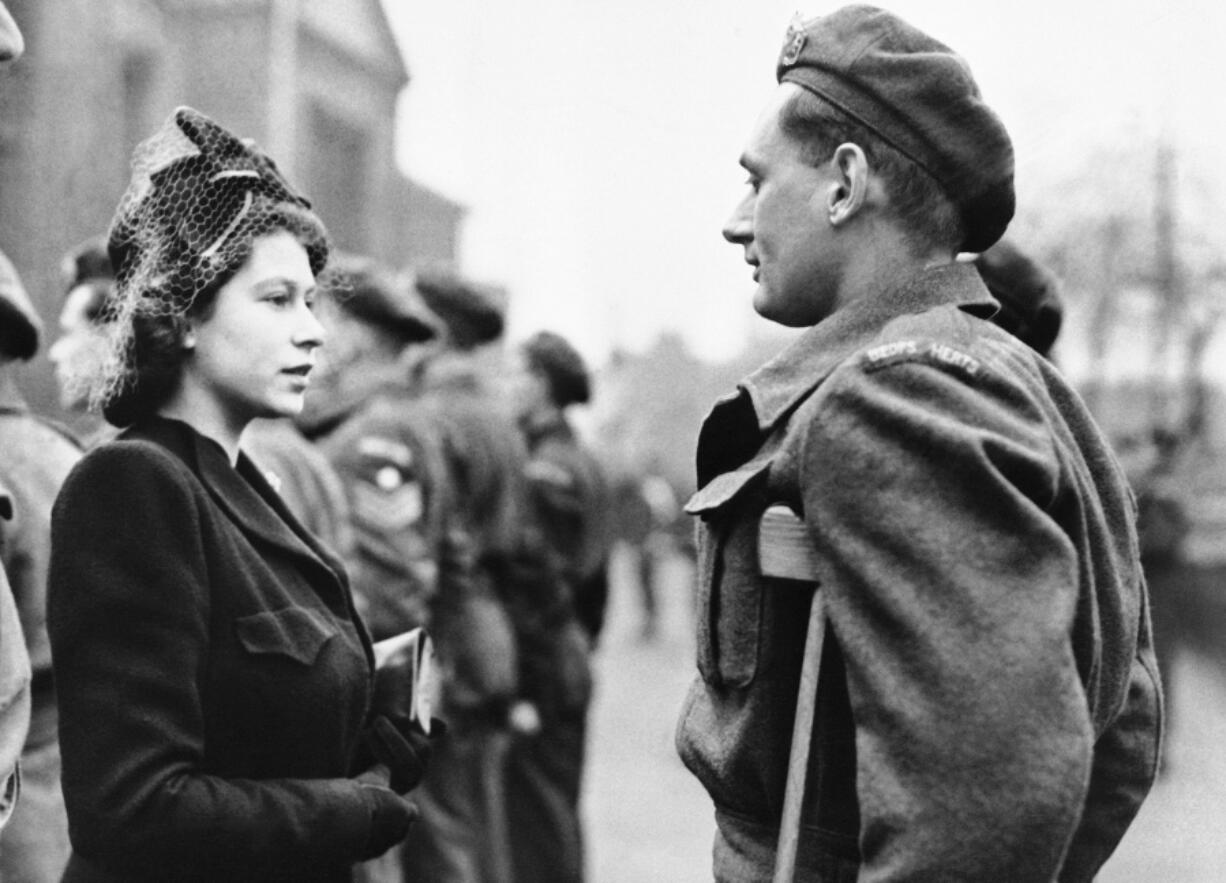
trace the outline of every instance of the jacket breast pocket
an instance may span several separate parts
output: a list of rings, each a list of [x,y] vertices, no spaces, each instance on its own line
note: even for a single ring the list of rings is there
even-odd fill
[[[320,612],[306,607],[289,607],[278,610],[267,611],[237,618],[235,622],[239,642],[250,654],[286,658],[307,666],[313,665],[322,648],[337,632],[337,626]]]
[[[771,462],[754,460],[735,471],[717,476],[688,501],[686,511],[702,518],[699,530],[697,637],[698,668],[705,681],[712,686],[742,688],[751,685],[760,664],[764,602],[763,583],[758,570],[757,537],[759,517],[766,507],[766,482]]]

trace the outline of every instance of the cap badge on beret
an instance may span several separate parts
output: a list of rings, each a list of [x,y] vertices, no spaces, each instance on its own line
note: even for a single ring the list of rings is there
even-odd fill
[[[798,13],[792,20],[785,35],[784,47],[779,62],[781,67],[788,67],[796,64],[807,42],[807,36],[804,19]]]

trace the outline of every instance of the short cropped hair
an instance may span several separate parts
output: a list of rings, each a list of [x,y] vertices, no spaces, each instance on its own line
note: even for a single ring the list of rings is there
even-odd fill
[[[958,209],[932,176],[872,131],[832,105],[805,89],[797,89],[781,109],[780,122],[782,131],[801,145],[803,161],[814,166],[827,162],[840,145],[851,142],[862,148],[873,172],[883,181],[892,211],[913,246],[920,250],[935,248],[957,251],[965,233]]]

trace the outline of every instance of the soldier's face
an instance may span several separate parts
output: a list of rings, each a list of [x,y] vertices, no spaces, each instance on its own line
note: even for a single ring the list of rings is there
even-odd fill
[[[0,66],[15,60],[21,56],[24,50],[24,41],[21,33],[3,2],[0,2]]]
[[[815,324],[834,311],[834,252],[828,210],[831,188],[838,184],[830,162],[817,167],[803,161],[800,145],[779,127],[780,111],[798,86],[788,83],[780,85],[751,135],[740,162],[748,174],[748,191],[724,226],[723,235],[731,243],[742,246],[758,287],[754,297],[754,308],[761,316],[787,326],[800,327]]]

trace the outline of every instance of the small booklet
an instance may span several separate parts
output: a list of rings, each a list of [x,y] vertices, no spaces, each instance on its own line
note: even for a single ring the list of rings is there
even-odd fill
[[[410,719],[419,723],[425,733],[429,735],[433,711],[438,702],[440,687],[432,640],[425,630],[419,627],[372,644],[376,670],[382,672],[396,671],[396,682],[402,683],[408,694],[405,704],[408,708]]]

